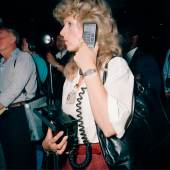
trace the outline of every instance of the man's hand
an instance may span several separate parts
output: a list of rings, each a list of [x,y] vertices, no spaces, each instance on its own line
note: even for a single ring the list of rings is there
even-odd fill
[[[47,61],[53,66],[57,65],[56,64],[56,60],[54,56],[49,52],[48,51],[46,58],[47,56]]]
[[[47,60],[53,67],[57,68],[57,70],[61,72],[62,74],[64,70],[64,66],[63,66],[59,63],[58,63],[53,55],[49,52],[48,54],[47,52]]]

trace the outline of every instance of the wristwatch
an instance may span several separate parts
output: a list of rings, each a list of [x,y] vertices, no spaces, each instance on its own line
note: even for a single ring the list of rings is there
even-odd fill
[[[83,76],[88,76],[92,74],[97,72],[97,70],[95,69],[90,69],[86,70],[83,74]]]

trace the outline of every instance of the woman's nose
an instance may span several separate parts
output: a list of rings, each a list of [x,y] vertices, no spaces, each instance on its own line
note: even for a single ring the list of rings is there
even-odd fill
[[[60,35],[64,37],[64,30],[63,28],[60,32]]]

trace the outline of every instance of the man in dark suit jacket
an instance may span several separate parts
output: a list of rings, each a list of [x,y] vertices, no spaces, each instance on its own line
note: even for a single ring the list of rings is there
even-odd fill
[[[162,93],[162,84],[163,84],[161,76],[161,71],[156,60],[152,54],[145,50],[144,46],[141,45],[139,33],[131,27],[122,33],[123,39],[122,44],[124,57],[127,61],[135,78],[141,82],[146,87],[150,87],[151,91],[149,97],[148,97],[151,109],[148,117],[149,123],[153,129],[154,137],[158,140],[154,143],[159,142],[159,147],[154,146],[153,142],[153,146],[149,145],[148,149],[143,149],[143,145],[144,141],[148,141],[148,138],[141,134],[140,135],[139,138],[135,138],[134,143],[137,141],[135,145],[137,146],[135,150],[139,150],[139,158],[137,164],[137,168],[142,168],[146,169],[156,168],[160,167],[166,163],[164,155],[165,155],[165,148],[170,148],[166,145],[165,147],[162,145],[160,143],[170,131],[169,125],[164,114],[160,100],[159,96],[160,97]]]
[[[139,34],[136,33],[132,28],[131,32],[129,31],[125,32],[123,35],[123,46],[124,56],[128,63],[133,73],[135,78],[141,81],[144,85],[149,87],[160,95],[162,91],[162,85],[161,72],[159,68],[158,64],[155,59],[154,56],[144,50],[144,49],[140,44],[139,40],[140,40]]]
[[[72,54],[66,50],[66,48],[64,40],[62,36],[58,35],[56,39],[55,45],[56,53],[55,55],[50,52],[48,52],[46,56],[47,58],[48,63],[52,66],[52,70],[54,74],[52,74],[53,82],[53,96],[56,103],[59,108],[61,107],[61,101],[62,97],[63,85],[65,80],[64,73],[64,68],[65,66],[68,62],[72,56]]]
[[[141,80],[144,84],[144,85],[148,86],[156,92],[158,93],[156,94],[161,94],[161,76],[160,71],[158,65],[155,60],[153,56],[149,54],[144,53],[141,49],[137,48],[135,52],[129,65],[134,75],[137,79],[141,79]]]

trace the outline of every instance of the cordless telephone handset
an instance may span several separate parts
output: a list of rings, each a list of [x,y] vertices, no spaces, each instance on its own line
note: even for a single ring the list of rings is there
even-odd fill
[[[84,23],[83,26],[83,38],[85,42],[88,46],[90,48],[94,48],[95,46],[96,39],[97,25],[96,23]]]

